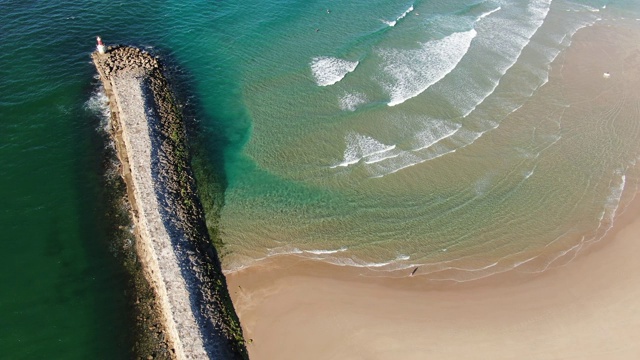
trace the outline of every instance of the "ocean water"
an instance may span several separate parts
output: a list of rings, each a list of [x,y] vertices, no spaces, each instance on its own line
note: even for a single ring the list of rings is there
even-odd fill
[[[552,61],[562,58],[576,31],[599,23],[611,27],[640,25],[640,6],[634,1],[503,0],[345,1],[256,0],[217,2],[146,1],[30,2],[0,0],[0,226],[0,349],[10,359],[57,358],[61,359],[128,358],[131,337],[124,276],[118,263],[105,190],[105,107],[89,56],[97,34],[108,43],[136,44],[163,56],[191,95],[184,100],[202,135],[201,149],[221,184],[199,184],[218,192],[224,202],[210,221],[219,225],[226,269],[231,271],[281,253],[293,253],[343,265],[366,266],[383,271],[421,266],[420,274],[430,273],[433,278],[468,280],[513,268],[534,272],[569,261],[584,243],[602,238],[637,187],[638,131],[637,102],[630,96],[603,103],[585,96],[580,81],[548,82]]]

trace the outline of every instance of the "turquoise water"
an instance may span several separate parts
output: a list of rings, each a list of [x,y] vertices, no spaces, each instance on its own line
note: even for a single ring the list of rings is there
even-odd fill
[[[278,253],[296,253],[336,263],[389,270],[423,264],[422,271],[463,268],[465,280],[520,265],[527,271],[539,271],[526,261],[546,248],[572,257],[578,240],[596,240],[607,231],[624,195],[637,189],[637,117],[633,97],[604,104],[571,97],[581,89],[580,81],[548,82],[549,64],[566,49],[576,29],[598,23],[633,25],[640,14],[637,2],[573,1],[290,1],[196,2],[162,1],[23,2],[0,0],[0,184],[1,194],[0,349],[10,359],[59,358],[127,358],[131,339],[123,273],[116,260],[104,183],[103,109],[89,56],[97,34],[107,42],[141,45],[168,58],[192,93],[187,103],[201,128],[212,169],[219,170],[225,192],[220,224],[228,271]],[[446,271],[441,277],[459,276]]]
[[[637,13],[638,6],[600,3],[541,1],[464,1],[300,3],[286,1],[247,15],[253,5],[227,6],[225,22],[253,30],[229,43],[226,36],[215,36],[218,46],[238,47],[235,74],[241,78],[245,115],[250,118],[250,135],[242,151],[228,154],[226,170],[229,181],[222,216],[222,229],[229,254],[223,261],[228,269],[236,269],[276,254],[293,253],[339,264],[391,270],[421,266],[421,273],[438,272],[434,277],[472,279],[527,263],[531,272],[545,268],[555,257],[530,261],[550,249],[569,258],[579,250],[578,241],[597,241],[609,228],[623,192],[635,188],[635,178],[627,174],[637,158],[637,113],[620,114],[614,127],[603,127],[600,115],[610,110],[591,108],[595,116],[585,116],[569,97],[573,84],[548,84],[550,64],[567,48],[575,31],[602,21],[616,22]],[[611,148],[610,138],[617,137],[620,145]],[[451,274],[454,269],[467,270],[465,274]]]

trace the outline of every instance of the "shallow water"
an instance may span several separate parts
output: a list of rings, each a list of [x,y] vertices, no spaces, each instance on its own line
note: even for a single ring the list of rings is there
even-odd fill
[[[251,125],[251,135],[242,152],[227,157],[228,186],[222,218],[223,238],[231,254],[224,259],[228,269],[246,266],[256,259],[283,253],[296,253],[343,265],[366,266],[386,270],[425,265],[434,270],[452,268],[499,271],[527,261],[546,247],[564,251],[575,245],[576,237],[597,238],[615,211],[623,189],[635,188],[635,181],[624,175],[637,158],[635,111],[618,115],[615,126],[600,129],[603,119],[574,110],[571,97],[565,95],[571,84],[546,86],[552,61],[568,46],[575,31],[602,21],[622,21],[614,5],[543,1],[475,2],[385,3],[363,9],[362,4],[332,4],[329,12],[319,6],[305,6],[295,3],[282,4],[288,15],[296,11],[312,13],[304,24],[299,17],[275,14],[262,30],[239,40],[256,46],[259,56],[247,49],[238,69],[243,77],[243,97]],[[611,148],[611,137],[618,137],[619,146]],[[242,23],[244,14],[238,11],[236,20]]]
[[[97,84],[89,57],[97,34],[108,43],[136,44],[163,55],[188,83],[192,96],[185,105],[196,115],[214,169],[223,168],[225,195],[220,224],[227,270],[245,266],[265,256],[292,252],[337,263],[387,270],[423,264],[425,271],[458,268],[476,270],[471,277],[518,265],[530,272],[539,270],[526,261],[539,252],[573,255],[577,240],[598,239],[609,227],[623,197],[636,189],[637,123],[634,99],[624,97],[603,104],[570,96],[585,87],[579,80],[547,84],[550,63],[563,53],[577,29],[600,22],[615,26],[634,22],[640,15],[636,1],[339,1],[252,0],[240,2],[138,2],[112,1],[37,3],[0,1],[0,196],[3,200],[0,285],[0,346],[10,358],[123,358],[130,345],[122,274],[113,253],[103,185],[102,109],[95,105]]]

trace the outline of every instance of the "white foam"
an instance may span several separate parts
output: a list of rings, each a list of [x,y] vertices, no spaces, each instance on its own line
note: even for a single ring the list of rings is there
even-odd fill
[[[368,101],[365,95],[361,93],[349,93],[344,95],[344,96],[340,98],[340,107],[342,110],[355,111],[358,106],[363,104]]]
[[[408,152],[403,152],[395,158],[393,162],[384,162],[379,164],[375,164],[370,170],[372,174],[372,178],[380,178],[385,176],[413,166],[424,162],[426,159],[418,157],[412,153]]]
[[[345,150],[345,160],[338,164],[330,166],[330,168],[345,167],[358,163],[361,159],[361,157],[354,157],[356,156],[350,157],[348,159],[347,153]]]
[[[330,263],[340,266],[348,266],[364,268],[376,268],[391,267],[393,264],[393,270],[397,270],[415,266],[411,264],[407,265],[398,264],[399,262],[409,260],[410,256],[400,254],[394,259],[389,261],[377,262],[368,262],[361,260],[356,257],[342,258],[335,258],[325,259]]]
[[[303,254],[304,252],[298,248],[296,247],[285,246],[283,247],[282,247],[267,249],[267,257],[275,256],[279,255],[298,254]]]
[[[375,268],[384,267],[392,264],[394,261],[382,262],[366,262],[349,258],[342,258],[338,259],[333,259],[328,261],[334,265],[343,266],[363,267],[370,268]]]
[[[394,150],[397,145],[387,145],[371,137],[355,133],[349,133],[345,139],[347,146],[344,152],[344,157],[342,162],[336,165],[331,166],[331,168],[342,167],[346,167],[357,163],[364,159],[368,158]]]
[[[623,169],[615,170],[614,177],[619,174],[620,178],[618,185],[614,184],[614,178],[610,182],[610,192],[605,201],[603,211],[600,213],[598,226],[595,231],[595,236],[586,242],[598,242],[613,228],[614,222],[626,184],[626,176]],[[604,230],[600,229],[604,227]]]
[[[388,159],[392,159],[398,157],[402,153],[396,153],[398,154],[386,155],[380,154],[373,156],[367,160],[366,159],[365,164],[372,164],[387,160]]]
[[[454,33],[442,39],[430,41],[422,44],[419,49],[409,50],[401,50],[393,49],[385,51],[381,54],[384,60],[383,71],[391,77],[393,81],[385,85],[390,95],[389,106],[394,106],[402,103],[418,95],[443,78],[454,69],[467,52],[473,39],[478,34],[473,28],[472,30]]]
[[[611,187],[611,191],[605,202],[605,210],[608,216],[608,221],[612,224],[618,209],[620,202],[626,183],[626,175],[620,170],[615,173],[620,174],[620,179],[619,184],[615,185]]]
[[[478,17],[477,21],[481,20],[486,17],[502,9],[500,6],[494,9],[489,11],[482,14]]]
[[[541,273],[549,269],[555,262],[573,251],[573,255],[565,264],[573,260],[585,244],[583,236],[581,241],[572,246],[567,249],[558,252],[554,254],[551,258],[547,260],[543,267],[533,270],[528,271],[520,268],[519,270],[523,272],[532,274]],[[537,260],[541,258],[544,254],[539,254],[531,258],[518,262],[514,264],[514,268],[519,267],[533,260]]]
[[[394,20],[392,21],[384,20],[380,20],[384,23],[391,27],[394,27],[397,23],[399,21],[405,17],[411,12],[414,10],[414,6],[412,5],[399,16]]]
[[[426,70],[417,69],[410,62],[415,59],[422,60],[428,56],[427,45],[437,48],[436,42],[447,42],[454,35],[458,36],[463,33],[454,34],[446,38],[421,45],[419,49],[406,51],[390,50],[381,53],[383,60],[383,70],[397,81],[384,84],[387,90],[391,92],[390,106],[396,105],[424,91],[434,80],[442,78],[455,70],[451,77],[459,81],[443,81],[438,84],[437,91],[443,91],[448,98],[458,97],[462,99],[455,103],[466,117],[490,96],[496,89],[503,75],[517,62],[534,35],[543,24],[549,12],[551,0],[533,0],[519,17],[515,17],[510,20],[488,16],[500,10],[499,8],[486,12],[477,18],[476,23],[481,19],[485,19],[468,41],[469,45],[458,61],[452,65],[437,61],[437,70],[429,64],[425,65]],[[466,129],[456,124],[457,129],[447,128],[442,133],[428,129],[418,134],[415,139],[418,144],[409,144],[411,150],[407,151],[394,150],[376,158],[369,158],[364,161],[373,177],[381,177],[454,152],[473,143],[485,133],[499,126],[499,120],[489,121],[481,115],[474,118],[473,125]],[[549,64],[557,57],[559,52],[568,45],[570,37],[580,28],[589,24],[579,23],[563,31],[562,36],[553,40],[559,47],[540,46],[536,41],[530,49],[543,54]],[[485,71],[472,70],[485,64],[471,65],[470,70],[466,69],[469,62],[465,60],[465,67],[457,65],[471,46],[473,40],[473,50],[496,52],[495,65]],[[548,69],[531,68],[530,72],[541,80],[535,81],[525,90],[534,91],[548,81]],[[513,104],[507,109],[509,114],[519,109],[523,104],[519,101],[513,102],[505,101],[506,105]],[[480,74],[484,77],[483,81],[470,78],[474,74]],[[527,179],[533,175],[534,170],[522,174]],[[447,72],[440,71],[439,76],[433,72],[447,68],[452,69]],[[426,83],[428,86],[420,91]]]
[[[464,267],[452,266],[446,267],[445,271],[446,270],[455,270],[467,272],[477,272],[485,270],[496,267],[498,265],[499,265],[500,261],[496,261],[483,266],[477,267]]]
[[[372,169],[372,178],[380,178],[397,172],[410,167],[454,153],[459,149],[463,148],[471,144],[487,132],[498,127],[499,123],[487,122],[483,131],[473,131],[460,126],[448,136],[442,136],[442,139],[435,142],[429,146],[410,151],[402,152],[397,156],[393,157],[398,159],[391,163],[376,164],[376,168]],[[451,149],[450,145],[441,144],[443,139],[447,139],[456,146]],[[455,126],[450,124],[449,126]]]
[[[332,264],[342,266],[349,266],[365,268],[380,268],[396,265],[391,269],[386,270],[395,270],[415,266],[411,264],[407,265],[403,265],[398,262],[410,260],[410,255],[399,254],[394,260],[378,262],[366,262],[354,256],[343,257],[321,256],[319,257],[311,255],[330,255],[348,251],[348,247],[342,247],[338,249],[330,250],[300,250],[298,247],[285,246],[281,247],[268,249],[266,256],[252,260],[252,263],[257,263],[265,260],[269,258],[285,255],[292,255],[309,257],[313,259],[325,261]],[[244,264],[246,265],[234,266],[232,270],[225,271],[231,273],[250,266],[250,264]]]
[[[534,168],[528,171],[523,174],[524,178],[524,180],[525,180],[531,177],[534,173],[537,166],[534,166]]]
[[[310,253],[316,255],[320,255],[333,254],[341,252],[347,251],[347,248],[345,247],[341,247],[343,248],[332,250],[304,250],[305,253]]]
[[[419,132],[416,136],[418,146],[411,151],[418,151],[426,149],[443,140],[453,135],[461,128],[460,124],[450,122],[442,120],[431,121],[431,125],[429,129]]]
[[[402,19],[407,15],[414,10],[414,6],[412,4],[408,9],[403,12],[396,20],[398,21]]]
[[[87,110],[100,117],[100,123],[99,128],[107,133],[109,131],[110,123],[110,113],[109,100],[106,94],[102,85],[100,85],[92,94],[90,98],[84,103],[84,108]]]
[[[350,61],[333,57],[315,57],[310,64],[312,72],[317,84],[320,86],[327,86],[332,85],[340,81],[349,73],[354,71],[359,63],[358,61]]]

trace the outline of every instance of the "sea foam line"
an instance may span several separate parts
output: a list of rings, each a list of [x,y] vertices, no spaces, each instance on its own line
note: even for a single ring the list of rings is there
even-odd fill
[[[341,252],[344,252],[348,250],[346,247],[341,247],[341,248],[333,250],[304,250],[305,253],[310,253],[316,255],[324,255],[333,254]]]
[[[348,266],[362,268],[378,268],[389,267],[396,264],[396,268],[387,270],[399,270],[408,268],[413,266],[413,264],[405,265],[401,264],[402,262],[410,259],[410,256],[406,255],[400,254],[395,259],[387,261],[377,262],[367,262],[359,259],[355,257],[333,258],[327,258],[323,260],[335,265],[342,266]]]
[[[342,247],[337,249],[325,250],[320,249],[312,250],[302,250],[297,247],[283,246],[285,247],[272,248],[267,250],[267,257],[258,259],[259,260],[266,259],[264,258],[280,255],[298,255],[303,254],[324,255],[328,255],[347,251],[349,249],[346,247]]]
[[[297,247],[284,246],[283,247],[268,249],[266,256],[254,260],[253,263],[260,262],[272,257],[287,255],[302,256],[340,266],[349,266],[363,268],[379,268],[388,267],[392,265],[398,265],[398,267],[390,270],[404,269],[413,266],[412,264],[406,264],[402,265],[401,263],[410,259],[410,255],[399,254],[392,260],[376,262],[369,262],[361,260],[354,256],[343,257],[323,256],[316,255],[331,255],[348,251],[348,247],[342,247],[338,249],[328,250],[302,250]],[[244,265],[227,272],[238,271],[251,265]]]

